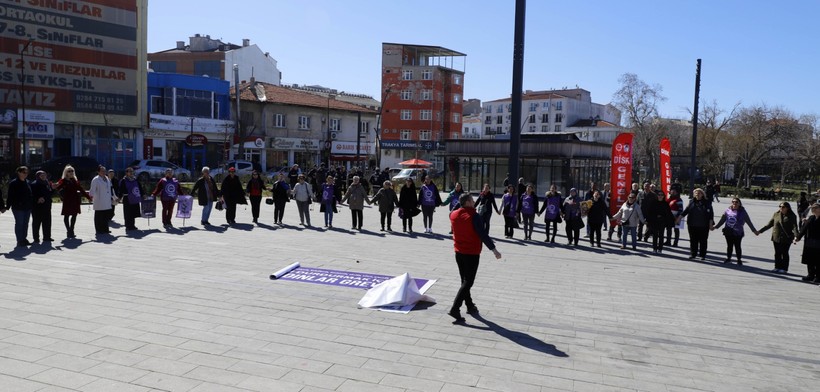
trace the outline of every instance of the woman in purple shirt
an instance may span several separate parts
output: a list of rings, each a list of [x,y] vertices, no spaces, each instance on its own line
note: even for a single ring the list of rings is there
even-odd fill
[[[525,193],[521,197],[521,207],[520,211],[523,219],[525,238],[525,240],[531,240],[533,230],[535,213],[538,212],[538,198],[534,191],[533,185],[527,184]]]

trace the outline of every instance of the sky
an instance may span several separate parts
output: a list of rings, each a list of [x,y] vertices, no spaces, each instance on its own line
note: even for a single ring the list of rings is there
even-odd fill
[[[722,108],[757,105],[780,106],[797,115],[820,114],[820,77],[817,71],[820,67],[820,25],[815,21],[820,12],[820,1],[701,0],[671,1],[628,0],[624,1],[598,0],[574,1],[533,0],[527,1],[524,76],[524,89],[539,90],[581,87],[591,92],[593,102],[608,104],[619,87],[619,76],[632,72],[649,85],[660,85],[667,100],[658,106],[661,117],[688,118],[694,101],[695,59],[702,59],[701,106],[714,101]],[[148,53],[174,48],[176,42],[199,33],[240,45],[245,37],[277,60],[283,84],[320,85],[341,91],[366,94],[380,100],[381,43],[387,42],[439,46],[465,53],[465,97],[488,101],[511,96],[512,60],[515,0],[444,0],[439,2],[390,0],[148,0]]]

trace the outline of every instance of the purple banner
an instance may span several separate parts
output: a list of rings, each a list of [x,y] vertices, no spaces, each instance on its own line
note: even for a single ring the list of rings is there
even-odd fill
[[[355,272],[323,269],[315,268],[299,267],[279,278],[279,280],[288,280],[336,286],[351,287],[356,288],[369,289],[375,285],[394,277],[395,276],[379,275]],[[422,288],[429,280],[423,279],[413,278],[418,288]]]

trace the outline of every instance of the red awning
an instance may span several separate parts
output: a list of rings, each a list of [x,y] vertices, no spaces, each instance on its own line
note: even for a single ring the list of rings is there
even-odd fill
[[[399,163],[399,165],[403,166],[416,167],[421,167],[432,166],[432,163],[429,162],[421,159],[415,158],[413,159],[407,160]]]
[[[355,161],[357,160],[355,155],[331,155],[330,158],[331,161]],[[364,161],[368,159],[366,155],[360,155],[358,159],[358,161]]]

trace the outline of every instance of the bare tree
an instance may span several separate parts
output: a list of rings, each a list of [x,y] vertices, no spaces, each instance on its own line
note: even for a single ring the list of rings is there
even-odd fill
[[[797,122],[789,112],[781,108],[770,108],[765,105],[742,108],[731,126],[733,138],[731,145],[737,155],[741,176],[745,181],[745,187],[751,187],[751,178],[758,166],[767,159],[774,158],[788,159],[790,149],[798,127]]]
[[[633,150],[636,154],[632,157],[636,161],[643,161],[648,168],[646,176],[654,179],[659,160],[659,152],[658,145],[661,137],[659,131],[663,124],[657,120],[659,116],[657,105],[667,99],[662,94],[662,87],[658,84],[650,85],[640,79],[635,73],[625,73],[619,78],[620,88],[613,96],[612,104],[624,114],[625,126],[635,134],[635,140]]]
[[[738,103],[728,112],[720,108],[716,100],[703,106],[699,114],[698,123],[698,139],[697,154],[704,176],[723,178],[727,165],[733,162],[735,158],[733,151],[729,146],[734,138],[728,132],[729,126],[735,122],[740,104]]]

